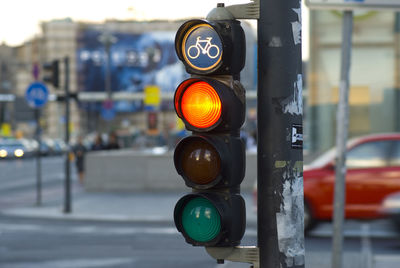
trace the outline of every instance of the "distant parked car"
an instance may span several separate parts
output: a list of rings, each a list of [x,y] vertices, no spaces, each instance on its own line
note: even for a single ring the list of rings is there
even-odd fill
[[[68,148],[66,144],[63,140],[59,139],[55,139],[54,142],[54,147],[53,149],[56,155],[60,155],[67,151]]]
[[[22,139],[17,139],[17,141],[22,143],[28,152],[32,153],[36,151],[38,147],[38,144],[36,140],[32,139],[20,138]]]
[[[0,143],[0,159],[20,158],[30,156],[32,155],[32,152],[27,149],[20,141],[16,140],[1,140]]]
[[[386,196],[400,191],[400,133],[392,134],[379,134],[366,136],[350,140],[347,147],[348,148],[346,164],[347,168],[346,183],[346,192],[345,219],[373,219],[385,217],[381,209],[381,205]],[[325,220],[332,220],[333,216],[334,182],[335,184],[335,161],[336,153],[334,148],[319,157],[308,166],[304,167],[303,175],[304,181],[304,223],[306,231],[311,229],[318,221]]]
[[[45,156],[54,155],[60,155],[64,153],[66,151],[67,147],[64,141],[57,139],[43,138],[41,141],[41,154]]]
[[[46,140],[42,140],[40,143],[40,152],[41,156],[49,156],[51,153],[51,148],[47,142]]]

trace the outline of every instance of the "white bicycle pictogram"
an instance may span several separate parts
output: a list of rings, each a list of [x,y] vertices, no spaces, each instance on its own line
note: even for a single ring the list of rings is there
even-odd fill
[[[200,40],[201,36],[197,36],[196,44],[191,46],[187,49],[187,53],[189,57],[189,58],[194,59],[198,58],[200,54],[200,52],[203,54],[207,54],[208,57],[212,59],[216,58],[219,54],[220,50],[218,46],[213,44],[211,44],[212,37],[206,37],[205,39],[201,39]],[[209,51],[212,49],[216,49],[216,53],[215,54]]]

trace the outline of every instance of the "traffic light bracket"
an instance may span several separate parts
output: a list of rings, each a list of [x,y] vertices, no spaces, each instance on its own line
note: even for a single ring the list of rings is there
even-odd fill
[[[215,8],[207,15],[207,19],[213,20],[230,19],[260,19],[260,0],[250,0],[249,3],[227,6],[225,8],[224,4],[218,4],[217,8]]]
[[[212,258],[216,259],[218,264],[223,264],[225,260],[236,262],[248,263],[252,264],[252,268],[260,268],[259,259],[259,248],[254,246],[237,246],[235,247],[205,247],[207,252]]]

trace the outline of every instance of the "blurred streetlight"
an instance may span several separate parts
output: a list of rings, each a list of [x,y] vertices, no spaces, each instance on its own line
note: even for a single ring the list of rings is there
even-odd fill
[[[111,100],[111,54],[110,50],[112,45],[113,44],[117,42],[117,38],[110,33],[109,31],[105,30],[103,34],[98,37],[98,40],[104,45],[106,54],[106,58],[105,63],[106,63],[105,84],[105,89],[107,93],[108,100]]]

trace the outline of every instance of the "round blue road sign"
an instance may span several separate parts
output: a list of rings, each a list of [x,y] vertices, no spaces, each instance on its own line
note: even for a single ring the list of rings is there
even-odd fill
[[[29,106],[35,108],[40,108],[44,106],[47,102],[49,93],[47,88],[43,83],[37,82],[35,82],[30,84],[25,93],[25,98]]]
[[[185,60],[192,68],[203,71],[207,71],[213,68],[219,64],[222,58],[223,50],[222,42],[218,34],[210,25],[206,24],[198,24],[189,29],[183,39],[182,46],[182,50]]]

